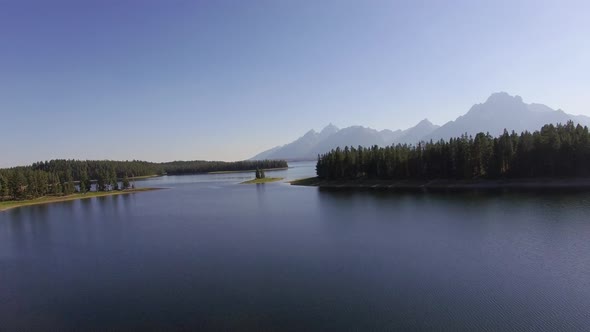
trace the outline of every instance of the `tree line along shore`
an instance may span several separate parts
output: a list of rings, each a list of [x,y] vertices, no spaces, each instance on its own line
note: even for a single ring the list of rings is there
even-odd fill
[[[436,189],[447,188],[464,189],[531,188],[563,188],[567,187],[590,188],[590,136],[588,128],[569,122],[567,124],[545,125],[539,131],[518,133],[505,131],[501,136],[493,137],[487,133],[478,133],[475,137],[465,135],[447,140],[421,142],[415,145],[400,144],[386,147],[352,147],[338,148],[319,156],[316,167],[317,177],[293,182],[293,184],[340,188],[344,187],[357,188],[427,188]]]
[[[162,188],[135,188],[131,189],[125,189],[114,191],[104,191],[102,192],[98,191],[81,193],[79,192],[67,195],[49,195],[23,200],[12,200],[0,201],[0,212],[3,211],[18,207],[61,202],[98,197],[99,197],[130,194],[140,192],[158,190]]]
[[[163,163],[154,163],[142,161],[52,160],[51,161],[37,162],[27,166],[0,169],[0,201],[16,201],[31,200],[47,196],[57,197],[64,196],[69,196],[76,193],[84,194],[88,192],[109,192],[134,189],[132,179],[166,174],[171,175],[197,174],[221,171],[238,171],[243,170],[285,168],[289,165],[283,160],[242,161],[234,162],[202,161],[179,161]]]

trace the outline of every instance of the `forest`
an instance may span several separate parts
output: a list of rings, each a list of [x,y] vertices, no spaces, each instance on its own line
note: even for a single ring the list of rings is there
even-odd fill
[[[175,175],[192,174],[213,172],[226,171],[238,171],[262,169],[285,168],[289,166],[285,160],[259,160],[255,161],[249,160],[244,161],[228,162],[204,161],[177,161],[158,164],[167,175]]]
[[[155,163],[143,161],[108,161],[88,160],[84,161],[76,160],[49,160],[51,161],[36,162],[29,166],[24,166],[0,169],[0,200],[17,200],[38,198],[47,195],[68,195],[75,192],[104,191],[127,189],[132,186],[130,178],[155,175],[174,175],[195,174],[219,171],[241,171],[259,169],[284,168],[288,166],[286,161],[282,160],[239,161],[235,162],[207,161],[178,161],[162,163]]]
[[[371,179],[400,180],[412,179],[421,180],[448,179],[466,180],[487,179],[578,177],[590,176],[590,137],[588,128],[569,122],[567,124],[545,125],[539,131],[518,133],[505,131],[498,138],[481,132],[474,137],[465,135],[448,140],[421,142],[416,145],[399,145],[384,147],[352,147],[338,148],[318,157],[316,171],[319,178],[333,180]]]

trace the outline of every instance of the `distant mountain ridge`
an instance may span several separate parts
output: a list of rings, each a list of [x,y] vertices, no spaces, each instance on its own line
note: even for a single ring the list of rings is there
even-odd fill
[[[562,109],[554,110],[545,105],[532,103],[528,104],[524,103],[520,96],[512,96],[504,92],[492,94],[484,103],[474,105],[465,115],[458,117],[455,121],[450,121],[428,135],[424,136],[422,140],[429,140],[448,139],[466,133],[473,136],[479,132],[489,132],[492,136],[496,136],[502,133],[504,129],[519,133],[526,130],[531,131],[537,130],[546,124],[550,124],[565,123],[570,120],[576,123],[585,126],[590,125],[590,118],[585,116],[579,116],[567,114]]]
[[[421,141],[426,141],[444,139],[461,136],[463,134],[474,135],[480,132],[488,132],[494,136],[501,134],[505,129],[519,133],[526,130],[531,131],[537,130],[546,124],[565,123],[570,120],[577,124],[590,127],[590,117],[579,115],[566,114],[562,109],[555,110],[545,105],[533,103],[525,104],[520,96],[512,96],[505,92],[499,92],[491,95],[485,102],[472,106],[466,114],[459,117],[440,126],[433,124],[427,119],[421,121],[413,127],[403,130],[391,130],[387,129],[379,131],[371,128],[359,126],[353,126],[341,129],[331,124],[322,129],[319,133],[312,129],[304,135],[293,142],[264,151],[251,158],[255,160],[264,159],[309,160],[315,160],[318,154],[323,154],[337,147],[352,146],[385,146],[393,144],[416,144]]]

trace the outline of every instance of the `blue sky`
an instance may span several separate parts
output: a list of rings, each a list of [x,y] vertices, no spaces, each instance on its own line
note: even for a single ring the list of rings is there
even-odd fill
[[[156,161],[201,159],[220,160],[246,159],[260,151],[295,139],[311,128],[319,129],[331,122],[340,127],[362,125],[378,129],[405,129],[426,117],[439,125],[466,112],[472,104],[484,101],[492,92],[503,91],[522,96],[526,102],[537,102],[572,113],[590,115],[590,19],[589,1],[184,1],[110,0],[90,1],[0,0],[0,168],[54,158],[145,160]]]

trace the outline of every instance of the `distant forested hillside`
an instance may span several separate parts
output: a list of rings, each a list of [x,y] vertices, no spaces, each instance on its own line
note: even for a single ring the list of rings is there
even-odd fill
[[[241,161],[235,162],[205,161],[178,161],[163,163],[156,163],[141,161],[103,161],[89,160],[85,161],[75,160],[50,160],[52,161],[37,162],[29,166],[16,167],[7,169],[0,169],[0,200],[37,198],[49,194],[57,195],[70,194],[76,191],[84,192],[89,191],[93,182],[96,190],[101,191],[115,190],[119,189],[119,180],[122,180],[123,189],[129,186],[129,178],[136,177],[167,174],[171,175],[184,174],[194,174],[218,171],[240,171],[260,169],[283,168],[288,166],[286,161],[282,160]]]
[[[221,171],[237,171],[263,169],[280,168],[284,168],[288,167],[287,161],[281,160],[247,160],[245,161],[228,162],[210,161],[177,161],[158,164],[162,168],[164,172],[170,175],[174,175],[191,174],[212,172]]]
[[[531,132],[525,131],[520,134],[505,132],[497,138],[481,132],[474,137],[465,135],[447,140],[424,142],[413,145],[401,144],[383,148],[375,146],[369,148],[365,147],[337,149],[319,156],[316,169],[318,177],[325,179],[359,179],[364,178],[397,180],[410,179],[481,179],[590,176],[590,135],[587,127],[577,126],[571,121],[564,125],[545,125],[539,131]]]

